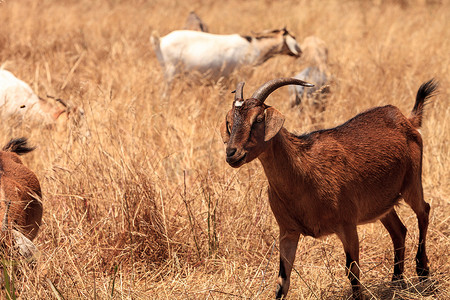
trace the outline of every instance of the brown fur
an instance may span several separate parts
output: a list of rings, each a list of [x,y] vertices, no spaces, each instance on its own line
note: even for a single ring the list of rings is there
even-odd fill
[[[422,159],[422,138],[417,129],[421,123],[423,106],[427,98],[432,96],[438,86],[432,80],[420,86],[411,118],[407,118],[395,107],[390,105],[374,108],[356,116],[340,126],[299,136],[290,133],[283,127],[284,115],[256,99],[246,99],[241,107],[234,104],[221,128],[222,137],[227,146],[227,163],[236,168],[257,158],[261,161],[269,184],[269,202],[280,229],[280,275],[278,279],[277,299],[286,295],[289,289],[290,275],[300,234],[317,237],[335,233],[342,241],[347,258],[347,274],[352,284],[355,297],[360,297],[361,287],[359,280],[359,244],[356,225],[380,220],[389,232],[394,243],[395,257],[394,280],[402,278],[406,229],[393,208],[402,198],[411,206],[418,218],[420,231],[419,246],[416,258],[418,276],[428,276],[428,269],[425,242],[428,223],[429,205],[424,201],[421,181]]]
[[[19,139],[11,140],[0,153],[0,190],[1,202],[0,214],[3,218],[2,233],[14,229],[22,233],[28,239],[33,240],[36,236],[40,227],[43,210],[41,200],[42,195],[40,185],[36,176],[30,169],[23,165],[19,155],[32,151],[35,148],[29,148],[26,144],[26,139]]]

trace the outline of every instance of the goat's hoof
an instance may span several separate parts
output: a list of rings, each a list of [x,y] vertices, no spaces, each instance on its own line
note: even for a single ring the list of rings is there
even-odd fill
[[[367,298],[360,292],[356,294],[354,294],[352,295],[352,299],[357,300],[364,300]]]
[[[405,289],[407,287],[403,277],[402,275],[396,275],[394,274],[392,278],[391,285],[391,286],[396,288]]]
[[[416,270],[418,277],[419,275],[419,280],[422,281],[426,280],[429,276],[429,269],[427,268],[417,267]]]
[[[352,297],[352,299],[359,300],[364,300],[367,298],[364,295],[360,286],[353,286]]]
[[[282,291],[282,286],[279,284],[277,284],[276,293],[276,299],[282,299],[283,296]]]
[[[392,282],[403,281],[403,274],[393,274],[392,278]]]

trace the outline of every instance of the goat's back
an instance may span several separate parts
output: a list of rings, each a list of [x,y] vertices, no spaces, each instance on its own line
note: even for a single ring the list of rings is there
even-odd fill
[[[399,197],[408,185],[421,179],[422,141],[420,134],[398,108],[390,105],[372,109],[356,116],[340,126],[330,129],[316,131],[299,137],[306,149],[305,156],[314,164],[306,164],[306,173],[311,175],[311,181],[309,186],[317,199],[323,199],[323,203],[317,205],[324,208],[328,205],[330,214],[344,216],[348,221],[360,224],[375,220],[390,210],[399,201]],[[330,203],[335,203],[335,207],[331,210]]]
[[[170,33],[160,39],[160,48],[166,68],[175,68],[181,66],[187,70],[196,70],[200,72],[215,72],[221,75],[226,76],[239,65],[246,60],[254,58],[254,54],[251,50],[249,41],[237,34],[227,35],[219,35],[196,31],[182,30],[178,30]],[[216,73],[211,76],[216,78]]]
[[[332,149],[336,147],[343,150],[346,157],[351,157],[356,165],[354,170],[364,170],[364,166],[370,167],[373,165],[386,164],[386,161],[397,157],[405,163],[412,159],[410,151],[408,151],[410,147],[419,148],[422,152],[422,141],[420,133],[413,127],[411,123],[401,112],[398,108],[390,105],[371,109],[358,115],[341,125],[331,129],[319,130],[299,137],[311,143],[311,150]]]

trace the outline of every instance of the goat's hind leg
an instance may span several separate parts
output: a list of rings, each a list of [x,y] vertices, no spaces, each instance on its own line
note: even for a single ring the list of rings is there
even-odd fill
[[[391,281],[396,281],[403,280],[404,263],[405,249],[405,239],[407,230],[403,223],[402,223],[394,209],[393,209],[380,220],[389,233],[393,242],[394,250],[394,273]]]
[[[424,279],[429,276],[428,259],[426,253],[426,239],[427,231],[429,223],[429,216],[430,206],[427,202],[423,202],[424,207],[420,212],[416,212],[418,220],[419,230],[419,239],[418,250],[416,256],[416,271],[418,276],[423,277],[420,279]]]
[[[422,185],[420,180],[415,184],[411,184],[409,189],[403,193],[405,201],[413,210],[417,215],[419,231],[419,239],[418,248],[416,256],[416,270],[417,274],[422,280],[427,278],[429,274],[428,260],[426,252],[426,237],[429,223],[429,219],[430,205],[424,201]]]

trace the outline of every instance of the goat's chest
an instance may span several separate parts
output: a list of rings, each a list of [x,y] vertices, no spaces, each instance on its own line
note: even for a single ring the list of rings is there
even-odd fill
[[[331,207],[324,206],[320,203],[313,202],[307,194],[303,194],[303,195],[294,189],[282,190],[282,191],[269,186],[268,193],[270,206],[279,226],[285,230],[298,232],[306,236],[318,237],[330,234],[336,231],[335,224],[337,224],[336,215]]]

